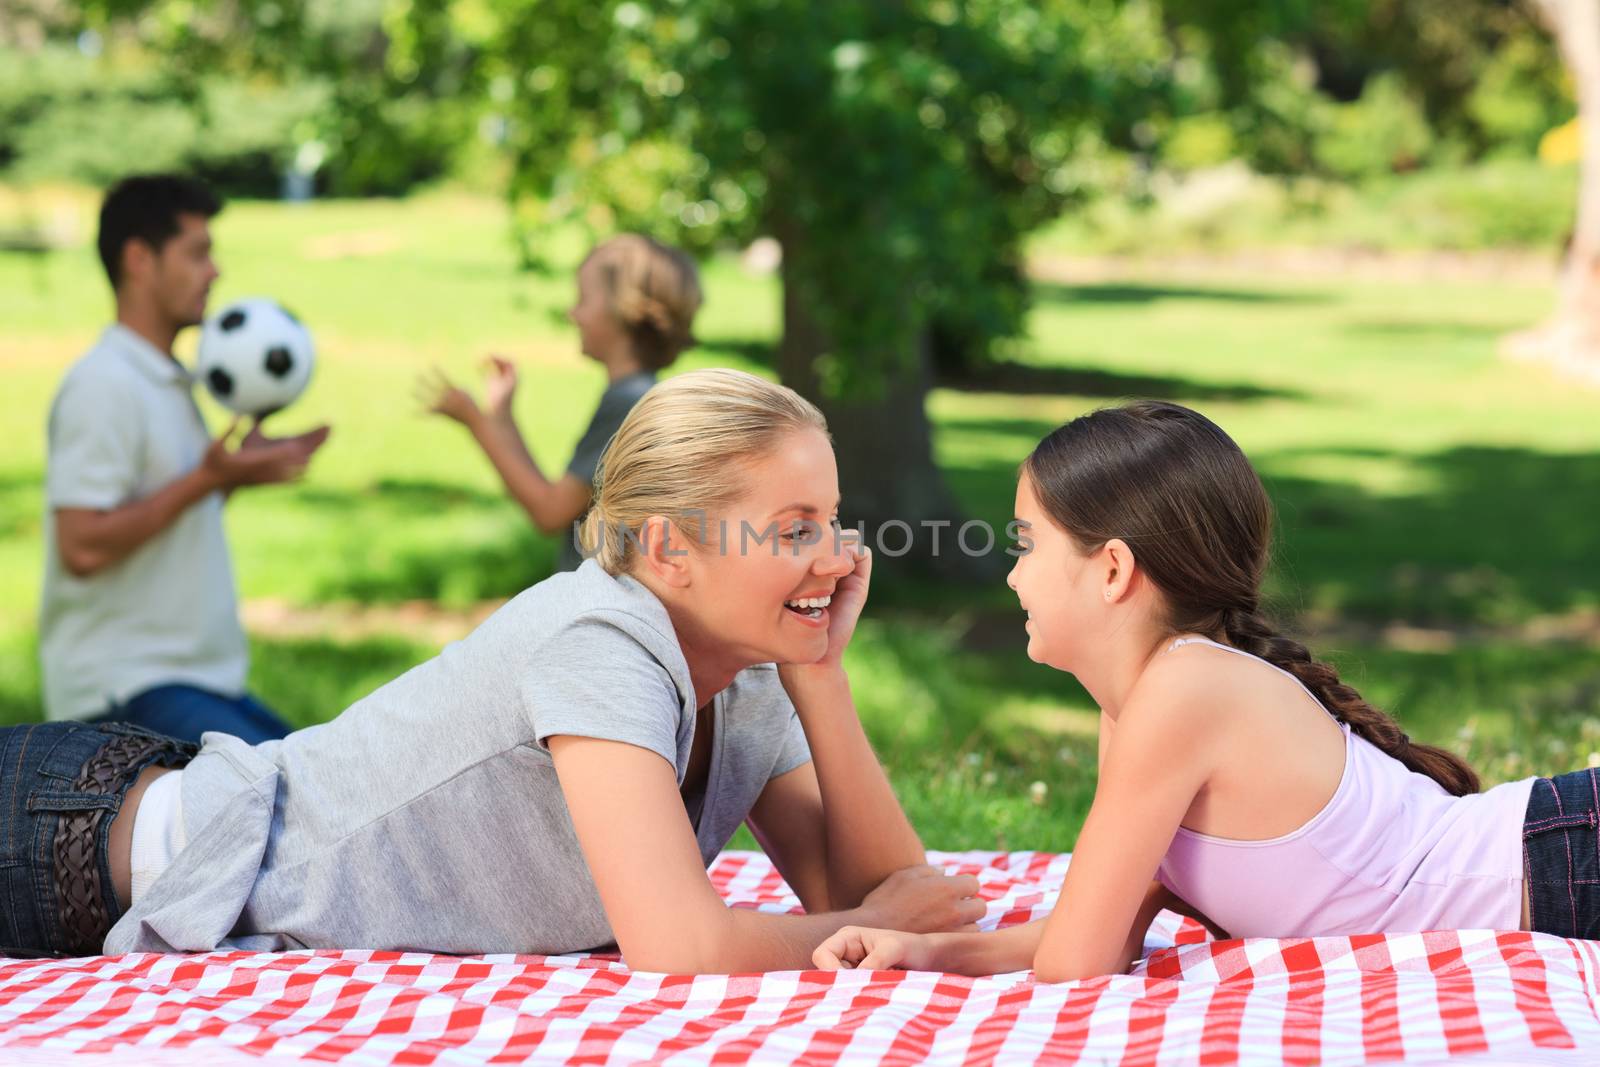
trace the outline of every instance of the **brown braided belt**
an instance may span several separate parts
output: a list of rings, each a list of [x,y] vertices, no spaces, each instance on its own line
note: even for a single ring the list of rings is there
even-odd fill
[[[65,938],[64,951],[74,955],[98,954],[113,922],[107,909],[97,847],[101,821],[114,814],[98,808],[61,813],[54,838],[55,883],[60,925]],[[117,796],[144,767],[156,762],[171,765],[187,762],[189,752],[171,739],[155,735],[131,734],[114,736],[86,762],[72,788],[77,792]]]

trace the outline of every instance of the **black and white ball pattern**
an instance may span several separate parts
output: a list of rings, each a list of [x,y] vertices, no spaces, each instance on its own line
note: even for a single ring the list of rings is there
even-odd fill
[[[206,321],[202,329],[196,373],[217,401],[236,413],[261,417],[286,407],[302,393],[309,380],[314,361],[314,348],[309,333],[295,316],[269,298],[249,298],[231,302]]]

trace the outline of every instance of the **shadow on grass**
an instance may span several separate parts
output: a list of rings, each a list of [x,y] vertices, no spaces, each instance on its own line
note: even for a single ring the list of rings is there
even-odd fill
[[[1441,627],[1514,625],[1538,615],[1600,608],[1600,522],[1593,518],[1595,500],[1600,499],[1600,455],[1543,453],[1530,450],[1473,446],[1409,456],[1370,449],[1317,449],[1314,456],[1396,464],[1419,490],[1380,494],[1346,480],[1312,478],[1291,472],[1304,453],[1284,452],[1253,456],[1277,507],[1279,534],[1271,589],[1283,612],[1291,617],[1311,609],[1354,619]],[[1047,420],[967,419],[951,423],[952,453],[960,456],[959,434],[994,435],[1016,441],[982,446],[998,452],[992,460],[957,460],[945,463],[946,476],[969,513],[1002,528],[1012,515],[1016,466],[1038,438],[1053,427]],[[969,603],[1004,609],[1010,602],[1004,589],[970,594]],[[905,606],[934,606],[940,595],[921,591],[887,598]]]
[[[434,655],[437,650],[431,644],[411,641],[398,634],[347,641],[330,637],[278,638],[253,638],[251,644],[252,659],[250,683],[253,691],[296,729],[332,719],[349,705]]]
[[[44,715],[40,683],[36,667],[36,653],[31,649],[22,653],[8,648],[0,652],[0,727],[44,721]]]
[[[1419,340],[1434,339],[1446,341],[1467,340],[1498,335],[1513,327],[1507,324],[1469,323],[1443,320],[1427,321],[1403,320],[1369,320],[1348,323],[1340,327],[1344,333],[1365,339],[1392,339]]]
[[[1600,607],[1600,526],[1592,518],[1594,500],[1600,499],[1600,456],[1473,446],[1394,460],[1409,466],[1426,489],[1401,495],[1374,494],[1345,483],[1271,474],[1265,479],[1278,504],[1282,536],[1280,577],[1300,587],[1318,603],[1352,617],[1445,626],[1455,623],[1507,625],[1539,615]],[[1364,451],[1325,450],[1322,454],[1364,456]]]
[[[378,558],[365,556],[349,560],[346,565],[320,579],[315,591],[316,600],[352,600],[368,603],[387,603],[410,600],[436,600],[448,606],[465,606],[481,600],[511,596],[553,573],[557,550],[555,539],[539,536],[529,526],[501,540],[467,546],[414,549]]]
[[[697,352],[746,362],[769,369],[775,367],[776,343],[774,339],[718,338],[702,340],[696,348]]]
[[[488,492],[454,483],[418,479],[382,478],[357,491],[339,490],[314,486],[300,486],[296,495],[297,502],[324,510],[350,510],[370,507],[377,501],[400,512],[412,513],[465,507],[488,510],[499,509],[506,499],[503,493]]]
[[[943,387],[960,391],[1004,393],[1019,395],[1058,395],[1203,401],[1253,401],[1273,399],[1306,400],[1308,395],[1298,390],[1263,387],[1245,383],[1208,382],[1178,377],[1131,374],[1091,368],[1054,365],[1042,366],[1003,362],[977,369],[958,378],[947,378],[938,383]]]
[[[1590,648],[1565,644],[1531,645],[1511,641],[1462,646],[1446,652],[1418,652],[1359,646],[1330,647],[1316,650],[1337,666],[1343,678],[1373,703],[1396,717],[1412,735],[1445,747],[1467,759],[1488,785],[1534,775],[1553,775],[1583,768],[1600,746],[1600,661]]]
[[[17,538],[36,535],[43,521],[44,502],[42,490],[10,492],[0,489],[0,539]]]
[[[310,596],[313,601],[355,601],[369,604],[431,599],[455,607],[512,595],[552,573],[557,555],[557,539],[540,535],[504,494],[436,481],[387,478],[358,491],[302,487],[294,503],[327,523],[347,522],[381,531],[389,524],[401,529],[421,516],[467,515],[467,540],[443,534],[435,538],[412,536],[391,538],[375,535],[373,544],[342,539],[337,561],[321,561]]]
[[[1023,393],[1064,393],[1076,395],[1246,400],[1300,395],[1290,392],[1265,389],[1242,383],[1209,383],[1184,379],[1115,374],[1087,367],[1039,368],[1004,363],[973,382],[945,382],[949,387]],[[1100,283],[1077,285],[1035,281],[1030,290],[1034,306],[1065,305],[1133,305],[1175,300],[1232,304],[1326,304],[1334,296],[1315,290],[1281,290],[1129,283]],[[774,366],[777,341],[772,338],[719,337],[701,340],[697,352],[733,358],[769,368]]]
[[[1169,300],[1203,301],[1232,304],[1324,304],[1332,301],[1332,295],[1315,290],[1252,289],[1127,282],[1072,285],[1054,282],[1035,282],[1031,290],[1037,306],[1052,303],[1102,304],[1115,305],[1146,304]]]
[[[321,637],[282,639],[253,635],[250,644],[251,657],[250,690],[297,728],[330,720],[350,704],[436,653],[437,649],[427,643],[408,640],[404,635],[366,637],[356,640]],[[0,725],[44,721],[36,645],[31,635],[7,642],[0,649]]]

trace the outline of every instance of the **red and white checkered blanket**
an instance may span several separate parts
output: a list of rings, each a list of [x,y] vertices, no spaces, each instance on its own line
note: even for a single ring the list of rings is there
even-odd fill
[[[1037,984],[1027,972],[977,979],[933,973],[816,971],[693,977],[630,972],[612,956],[466,958],[367,951],[100,957],[61,961],[0,961],[0,1064],[94,1063],[220,1064],[286,1056],[344,1064],[541,1062],[655,1064],[1011,1063],[1062,1062],[1149,1064],[1440,1062],[1600,1064],[1600,944],[1517,932],[1459,931],[1411,935],[1213,942],[1195,923],[1164,913],[1146,946],[1154,951],[1135,973],[1066,984]],[[985,928],[1025,922],[1049,910],[1069,858],[1046,853],[931,853],[947,871],[978,875],[989,907]],[[731,904],[792,911],[798,904],[763,855],[730,851],[712,867],[712,880]]]

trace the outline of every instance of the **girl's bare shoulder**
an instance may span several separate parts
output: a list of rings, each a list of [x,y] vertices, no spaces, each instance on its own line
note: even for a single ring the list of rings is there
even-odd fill
[[[1235,719],[1240,709],[1277,702],[1296,684],[1264,661],[1211,645],[1197,642],[1174,647],[1169,643],[1149,662],[1131,693],[1126,711],[1137,709],[1141,714],[1215,726],[1218,719]]]

